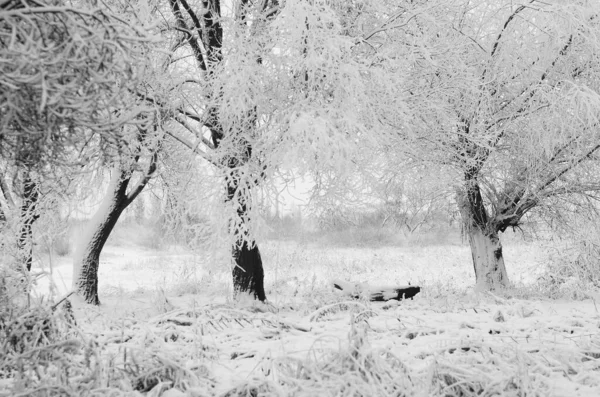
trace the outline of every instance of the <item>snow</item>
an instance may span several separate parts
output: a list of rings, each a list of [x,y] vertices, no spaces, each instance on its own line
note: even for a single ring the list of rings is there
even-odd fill
[[[544,256],[543,249],[533,244],[513,244],[505,247],[509,277],[524,286],[504,294],[478,293],[473,290],[474,279],[468,246],[455,245],[367,248],[336,248],[290,242],[266,242],[262,247],[269,303],[232,302],[228,270],[183,250],[155,251],[132,246],[108,246],[100,259],[100,307],[91,307],[74,298],[73,305],[78,325],[105,345],[107,353],[127,347],[144,350],[153,344],[163,355],[177,358],[191,371],[205,370],[215,396],[242,387],[284,387],[281,395],[315,395],[331,393],[333,374],[323,370],[328,361],[343,363],[344,352],[351,352],[356,343],[382,372],[390,362],[381,357],[396,357],[410,375],[414,395],[453,395],[461,384],[479,384],[491,394],[500,390],[500,395],[519,395],[517,389],[534,395],[555,396],[600,396],[600,316],[595,300],[571,301],[545,299],[528,292],[527,285],[533,283]],[[333,289],[329,281],[335,277],[355,284],[420,285],[423,291],[412,300],[383,302],[355,301]],[[66,293],[70,284],[71,258],[54,259],[52,274],[60,294]],[[164,391],[156,390],[155,396],[194,396],[193,387],[186,391],[164,386]],[[316,368],[322,378],[302,378],[304,372],[289,370],[297,364],[305,371]],[[47,281],[38,283],[37,290],[42,294],[48,287]]]

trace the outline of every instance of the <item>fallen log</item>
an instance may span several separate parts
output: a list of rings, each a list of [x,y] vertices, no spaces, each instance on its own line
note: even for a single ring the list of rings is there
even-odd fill
[[[371,301],[381,301],[411,299],[420,292],[421,288],[418,286],[405,285],[407,286],[381,287],[376,287],[370,286],[364,283],[360,284],[356,284],[338,280],[332,281],[334,288],[340,290],[345,294],[357,299],[362,298],[367,298]]]

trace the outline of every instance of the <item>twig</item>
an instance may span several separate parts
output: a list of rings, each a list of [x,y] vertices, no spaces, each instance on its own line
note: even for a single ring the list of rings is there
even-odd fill
[[[67,295],[62,298],[55,304],[50,308],[52,309],[50,310],[55,311],[58,306],[62,303],[74,293],[74,291],[72,291],[67,294]]]

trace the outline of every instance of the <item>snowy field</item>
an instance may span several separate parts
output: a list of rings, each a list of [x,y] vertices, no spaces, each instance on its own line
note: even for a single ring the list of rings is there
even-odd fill
[[[600,315],[594,298],[579,301],[549,300],[536,293],[535,281],[545,258],[543,247],[514,241],[506,243],[505,252],[509,276],[519,287],[500,296],[473,292],[474,279],[468,245],[455,244],[376,248],[335,248],[292,242],[266,242],[262,247],[269,304],[231,302],[230,276],[227,269],[206,266],[200,257],[175,249],[156,251],[133,246],[108,246],[103,254],[99,274],[101,307],[92,307],[73,301],[76,321],[88,336],[95,336],[109,365],[125,368],[125,355],[153,365],[137,368],[142,384],[137,390],[153,396],[462,396],[600,396]],[[351,300],[331,288],[330,280],[334,278],[370,285],[420,284],[422,291],[414,300],[382,302]],[[65,257],[52,259],[52,274],[60,296],[71,285],[71,259]],[[42,277],[36,289],[41,293],[48,290],[48,284]]]

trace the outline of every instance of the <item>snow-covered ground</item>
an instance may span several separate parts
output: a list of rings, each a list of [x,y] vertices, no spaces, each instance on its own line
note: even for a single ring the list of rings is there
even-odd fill
[[[309,396],[332,395],[413,395],[600,396],[600,315],[594,297],[581,301],[550,300],[537,297],[532,288],[545,257],[543,249],[533,244],[513,243],[504,247],[509,277],[522,287],[501,296],[471,290],[474,280],[468,246],[454,245],[372,248],[335,248],[291,242],[268,242],[262,245],[269,305],[231,301],[229,274],[225,266],[207,265],[203,258],[177,250],[154,251],[131,246],[107,247],[100,263],[100,307],[90,307],[74,299],[74,307],[78,324],[104,344],[106,353],[118,355],[125,349],[160,352],[161,362],[174,362],[204,382],[156,385],[155,395],[244,395],[286,395]],[[365,285],[422,285],[422,292],[413,300],[382,303],[350,300],[332,289],[329,281],[334,278]],[[70,289],[70,258],[53,258],[52,275],[61,295]],[[37,286],[39,293],[47,291],[48,283],[42,279]]]

